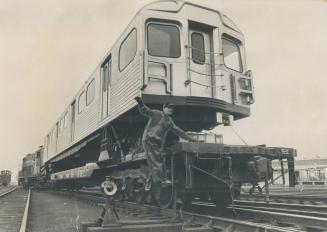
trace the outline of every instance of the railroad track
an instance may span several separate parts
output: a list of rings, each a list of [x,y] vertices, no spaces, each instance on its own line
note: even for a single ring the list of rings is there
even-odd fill
[[[326,208],[315,206],[309,209],[303,210],[303,205],[293,206],[277,203],[266,204],[261,202],[257,203],[242,201],[234,201],[233,211],[238,215],[233,217],[219,214],[213,204],[208,203],[198,202],[192,205],[192,211],[178,211],[170,209],[161,209],[157,207],[149,205],[143,205],[127,202],[115,202],[116,208],[120,218],[120,226],[113,226],[110,231],[157,231],[201,231],[205,232],[210,231],[253,231],[257,232],[264,231],[281,231],[285,232],[306,231],[326,231],[327,223]],[[30,193],[30,203],[26,205],[25,216],[20,216],[20,220],[26,223],[21,223],[21,232],[26,231],[40,232],[47,231],[109,231],[100,229],[98,224],[94,223],[100,214],[102,205],[105,199],[98,189],[87,190],[80,192],[57,191],[42,189],[33,189]],[[25,190],[25,202],[27,202],[27,193]]]
[[[308,230],[322,231],[326,231],[327,225],[327,207],[325,206],[304,205],[298,204],[272,203],[257,202],[249,201],[234,201],[234,205],[229,207],[232,209],[239,215],[243,218],[253,218],[260,221],[268,221],[273,222],[280,225],[291,226],[295,226],[301,229]]]
[[[269,201],[272,202],[277,202],[282,203],[280,202],[289,203],[295,203],[305,205],[305,204],[312,205],[320,205],[322,204],[327,205],[327,193],[308,193],[304,194],[300,193],[294,193],[290,194],[275,194],[269,195]],[[253,195],[247,194],[242,194],[240,198],[241,200],[252,201],[262,201],[262,202],[266,200],[264,194],[251,194]]]
[[[1,198],[2,194],[6,195],[7,193],[11,193],[9,192],[17,187],[15,186],[1,186],[0,189],[0,196]]]
[[[101,212],[99,207],[85,203],[72,195],[65,195],[43,189],[32,189],[31,194],[28,218],[28,222],[26,226],[26,232],[42,232],[46,231],[53,232],[74,232],[79,231],[79,225],[81,221],[90,222],[94,221]]]
[[[137,218],[126,220],[124,220],[124,216],[122,221],[121,219],[122,226],[118,228],[114,226],[111,231],[151,231],[156,230],[156,232],[163,231],[289,231],[306,231],[288,227],[286,228],[269,224],[251,222],[245,220],[226,218],[209,215],[201,215],[197,213],[189,212],[183,212],[170,209],[160,209],[154,206],[137,204],[128,202],[116,202],[116,207],[119,215],[131,215]],[[66,192],[56,192],[71,197],[73,196],[81,200],[94,204],[98,204],[104,201],[104,198],[95,191],[89,191],[85,192],[72,193]],[[101,230],[93,230],[96,231],[103,231]],[[96,226],[93,223],[92,226]]]
[[[28,203],[29,195],[29,191],[21,188],[13,187],[8,189],[5,191],[1,192],[0,197],[0,231],[13,232],[21,231],[25,231],[24,229],[24,225],[26,222],[26,218],[27,214],[26,207]]]
[[[276,211],[290,213],[290,212],[308,216],[327,218],[327,206],[325,205],[310,205],[296,204],[274,203],[272,202],[268,203],[264,202],[246,201],[238,200],[234,200],[234,206],[251,207],[263,208],[268,208],[272,211]]]
[[[283,192],[286,193],[286,192],[291,193],[295,193],[304,192],[302,193],[309,192],[327,192],[327,186],[325,185],[297,185],[294,187],[284,186],[280,186],[270,185],[270,192],[272,193],[276,193],[278,194]]]
[[[236,218],[234,219],[246,220],[254,222],[274,225],[278,227],[283,227],[289,231],[326,231],[327,225],[326,208],[323,207],[314,209],[316,210],[311,212],[311,209],[300,207],[303,205],[274,204],[269,204],[253,202],[239,201],[234,201],[234,204],[229,206],[226,210],[222,212],[217,210],[214,204],[205,202],[194,202],[189,210],[193,212],[198,212],[207,216],[207,214],[220,216],[221,215]]]
[[[310,205],[283,203],[273,203],[259,202],[235,200],[233,207],[228,208],[232,211],[222,213],[221,211],[217,211],[215,205],[207,202],[194,202],[191,209],[191,212],[197,212],[204,215],[213,216],[221,216],[221,215],[230,217],[236,213],[238,219],[250,220],[256,222],[263,222],[287,228],[288,231],[298,230],[303,231],[327,231],[327,206],[323,205]],[[87,190],[86,193],[97,194],[95,189],[89,192]]]

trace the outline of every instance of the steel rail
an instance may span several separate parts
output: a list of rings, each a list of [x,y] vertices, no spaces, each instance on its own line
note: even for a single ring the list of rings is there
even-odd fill
[[[246,201],[234,200],[235,205],[233,207],[238,211],[242,210],[249,209],[251,214],[245,216],[253,215],[253,212],[257,212],[261,218],[271,221],[276,218],[280,218],[281,213],[283,213],[281,220],[277,220],[286,224],[303,225],[303,227],[310,226],[308,227],[323,228],[327,228],[326,220],[327,218],[327,206],[313,205],[294,204],[272,203],[260,202]],[[209,203],[195,202],[194,204],[199,206],[206,207],[214,208],[215,206]],[[266,217],[263,217],[261,210],[268,213]],[[190,213],[183,212],[184,215],[188,215]],[[288,227],[286,231],[292,231]],[[245,207],[243,206],[244,204],[248,206]],[[238,205],[242,203],[243,205]],[[87,192],[84,194],[88,194]]]
[[[305,228],[312,228],[319,229],[324,231],[327,227],[327,218],[325,217],[317,217],[302,215],[283,212],[282,212],[278,210],[273,210],[269,208],[260,207],[258,208],[253,207],[249,208],[242,206],[235,206],[234,204],[233,209],[239,214],[241,214],[247,217],[253,216],[257,219],[265,220],[270,221],[275,221],[279,223],[298,225],[299,225]]]
[[[300,225],[304,228],[313,228],[321,230],[326,231],[327,225],[327,206],[293,204],[273,203],[246,201],[234,200],[233,206],[227,207],[232,210],[237,214],[243,218],[255,218],[260,219],[265,221],[281,223],[292,226]],[[195,202],[191,204],[200,208],[202,212],[203,210],[208,207],[212,209],[215,208],[215,204],[204,202]]]
[[[305,210],[288,209],[284,207],[269,207],[269,205],[267,206],[260,206],[242,205],[234,205],[233,207],[239,208],[250,209],[267,211],[272,212],[281,213],[285,213],[295,215],[306,216],[318,218],[326,218],[327,220],[327,215],[326,211],[322,213],[322,212],[307,211]]]
[[[26,203],[23,217],[19,232],[26,232],[27,222],[28,217],[29,209],[31,194],[31,187],[29,190],[28,197]]]
[[[314,196],[312,197],[317,196],[321,196],[325,195],[326,197],[327,191],[325,190],[319,190],[315,191],[311,190],[313,191],[309,190],[311,191],[295,192],[287,192],[289,191],[281,192],[274,192],[270,193],[270,195],[275,196]]]
[[[280,209],[284,209],[291,210],[301,211],[304,213],[306,213],[314,215],[314,214],[326,217],[327,219],[327,206],[325,205],[314,205],[294,204],[288,204],[282,203],[268,202],[270,203],[265,202],[251,201],[238,200],[234,200],[234,205],[248,206],[265,207]]]
[[[269,195],[269,199],[275,201],[296,201],[303,202],[307,201],[312,202],[327,202],[327,195]],[[241,195],[241,199],[265,199],[265,196],[263,195]]]

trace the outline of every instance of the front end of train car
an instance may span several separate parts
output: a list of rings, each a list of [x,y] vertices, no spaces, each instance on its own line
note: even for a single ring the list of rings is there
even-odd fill
[[[197,118],[187,117],[192,121],[202,122],[200,128],[189,128],[198,130],[210,128],[218,124],[229,124],[231,120],[244,118],[250,115],[250,105],[254,102],[253,83],[252,75],[246,66],[244,42],[244,36],[230,19],[217,11],[182,1],[160,2],[149,5],[143,9],[142,13],[144,24],[144,39],[142,96],[145,102],[149,104],[165,103],[167,100],[176,105],[176,111],[183,121],[187,121],[183,115],[193,115]]]

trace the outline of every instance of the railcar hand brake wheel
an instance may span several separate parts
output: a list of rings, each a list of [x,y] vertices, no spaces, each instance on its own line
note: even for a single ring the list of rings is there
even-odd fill
[[[118,189],[117,185],[116,184],[116,183],[111,180],[107,180],[103,182],[101,186],[105,195],[107,196],[111,196],[115,195]]]

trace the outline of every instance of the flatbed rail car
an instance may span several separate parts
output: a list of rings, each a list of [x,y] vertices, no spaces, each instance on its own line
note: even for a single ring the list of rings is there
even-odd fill
[[[225,206],[231,202],[232,198],[239,198],[242,183],[255,183],[267,180],[272,178],[272,172],[271,163],[273,159],[279,159],[280,155],[287,153],[290,158],[296,156],[296,150],[290,148],[286,148],[255,146],[240,146],[209,142],[201,143],[181,142],[168,146],[165,152],[165,156],[167,171],[175,184],[173,188],[165,188],[161,196],[161,203],[164,207],[170,205],[174,194],[186,204],[190,203],[195,197],[208,200],[210,198],[219,207]],[[104,173],[112,178],[113,181],[117,184],[120,197],[122,199],[141,201],[145,199],[148,194],[146,191],[146,185],[149,175],[146,165],[146,158],[144,152],[135,154],[129,154],[120,161],[118,165],[111,165],[106,161],[90,163],[82,167],[57,173],[51,174],[51,181],[53,185],[58,187],[87,186],[91,183],[91,185],[100,185]]]

